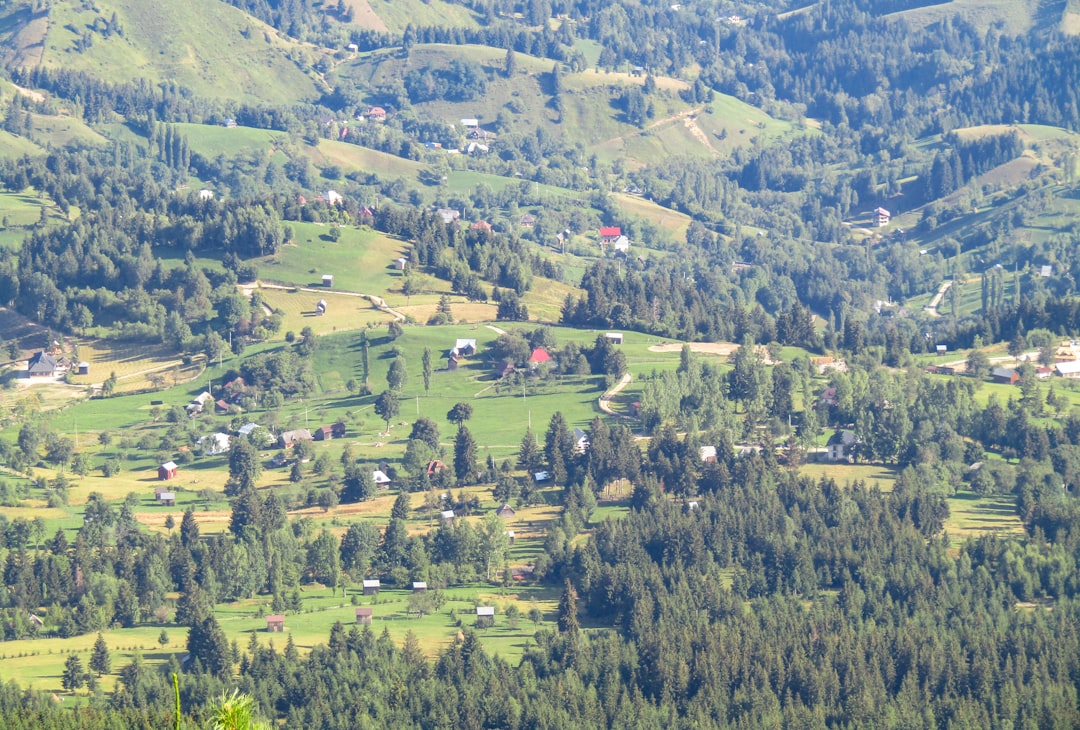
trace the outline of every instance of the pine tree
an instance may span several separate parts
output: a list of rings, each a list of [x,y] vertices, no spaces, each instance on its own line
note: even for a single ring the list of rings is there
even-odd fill
[[[564,590],[558,606],[558,627],[560,632],[576,636],[580,630],[577,602],[578,598],[576,591],[568,578],[564,584]]]
[[[477,472],[476,455],[476,444],[468,428],[463,424],[459,426],[454,445],[454,466],[455,474],[459,482],[466,482]]]
[[[526,432],[519,447],[517,467],[526,470],[530,475],[538,469],[541,463],[541,454],[534,435],[530,428]]]
[[[398,494],[392,507],[391,516],[392,519],[407,519],[411,505],[409,494],[403,491]]]
[[[109,673],[111,664],[110,654],[106,643],[101,633],[98,633],[89,662],[89,669],[97,674],[98,676]]]
[[[70,654],[65,662],[64,669],[62,676],[62,685],[65,690],[74,691],[83,686],[85,679],[83,667],[81,660],[77,654]]]
[[[188,634],[187,649],[192,659],[199,662],[204,671],[219,676],[224,676],[231,672],[231,662],[229,645],[226,636],[214,617],[210,615],[191,627]]]

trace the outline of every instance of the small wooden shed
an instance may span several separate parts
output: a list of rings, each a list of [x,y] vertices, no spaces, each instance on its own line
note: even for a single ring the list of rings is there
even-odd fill
[[[333,286],[334,276],[331,274],[323,274],[322,277],[322,285],[325,287],[332,288]]]
[[[359,607],[355,609],[356,624],[371,625],[373,617],[373,609],[369,607]]]
[[[284,615],[276,614],[266,616],[266,623],[267,625],[266,630],[269,632],[284,632],[285,628],[285,619]]]
[[[365,579],[363,582],[363,595],[367,596],[372,595],[376,595],[379,593],[381,586],[380,580],[376,579]]]
[[[412,584],[413,593],[421,593],[427,591],[427,583],[423,581],[414,581]]]
[[[158,475],[159,480],[170,480],[176,478],[178,471],[178,467],[176,463],[172,461],[169,461],[159,466]]]

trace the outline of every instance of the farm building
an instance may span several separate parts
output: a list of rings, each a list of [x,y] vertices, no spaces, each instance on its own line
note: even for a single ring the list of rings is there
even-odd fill
[[[448,524],[453,522],[456,516],[454,510],[445,510],[440,513],[440,517],[443,522]]]
[[[372,472],[372,480],[376,487],[384,489],[389,487],[392,481],[388,475],[383,470],[377,469]]]
[[[537,221],[536,216],[529,213],[526,213],[521,215],[518,222],[521,227],[533,227]]]
[[[376,595],[380,592],[381,586],[380,580],[376,579],[365,579],[362,586],[363,590],[363,595]]]
[[[164,491],[157,495],[159,506],[166,506],[170,507],[175,506],[175,502],[176,496],[174,492],[168,491]]]
[[[497,510],[496,515],[500,518],[506,520],[513,519],[516,515],[516,511],[507,503],[505,503]]]
[[[396,259],[396,263],[397,269],[403,271],[407,269],[408,260],[404,257],[400,257]]]
[[[614,345],[623,345],[623,333],[619,332],[606,332],[605,335],[605,339],[609,342]]]
[[[412,584],[412,589],[413,593],[417,593],[426,592],[428,588],[426,582],[420,581],[414,581]]]
[[[495,607],[491,606],[476,606],[476,624],[481,627],[490,626],[494,624],[495,611]]]
[[[308,429],[293,429],[295,430],[286,431],[281,434],[279,438],[279,445],[283,448],[290,448],[300,441],[310,441],[314,439],[311,433]]]
[[[159,480],[170,480],[176,478],[178,471],[178,467],[176,463],[172,461],[169,461],[159,466],[158,471],[158,476]]]
[[[319,441],[330,440],[333,436],[333,431],[332,426],[323,426],[316,429],[313,433],[313,437],[315,441]]]
[[[89,375],[90,366],[88,362],[83,361],[78,363],[76,373],[78,375]]]
[[[436,459],[429,462],[426,468],[426,473],[429,477],[434,476],[446,470],[447,468],[446,464],[441,460]]]
[[[883,227],[889,224],[891,217],[891,213],[882,207],[878,207],[873,211],[875,226],[878,227]]]
[[[1054,368],[1059,376],[1067,378],[1080,378],[1080,361],[1076,360],[1071,361],[1057,363]]]
[[[334,277],[332,274],[323,274],[322,277],[322,285],[329,288],[333,287]]]
[[[504,360],[499,363],[495,370],[495,372],[498,377],[503,378],[514,372],[515,368],[514,364],[508,360]]]
[[[276,614],[271,614],[266,617],[266,628],[267,632],[284,632],[285,628],[285,619],[284,615]]]
[[[347,45],[347,49],[351,52],[355,53],[358,52],[359,48],[358,44],[354,43],[350,43]]]
[[[451,351],[452,355],[456,354],[460,357],[469,357],[473,355],[477,352],[477,343],[475,339],[463,339],[457,339],[454,347]]]
[[[717,450],[715,446],[701,446],[699,450],[700,460],[706,463],[717,462]]]
[[[29,359],[27,371],[28,377],[55,377],[57,368],[57,361],[53,356],[45,352],[39,352]]]
[[[1018,382],[1020,378],[1019,373],[1014,369],[1008,368],[996,367],[991,370],[991,378],[995,383],[1008,384],[1014,384]]]
[[[373,609],[366,607],[359,607],[355,609],[356,624],[371,625],[373,617]]]
[[[333,190],[328,190],[325,196],[327,203],[331,205],[340,205],[343,199],[341,195],[337,192]]]
[[[549,363],[552,361],[552,357],[546,349],[538,347],[534,349],[530,355],[528,362],[530,369],[535,369],[543,364]]]
[[[378,106],[374,106],[369,109],[366,117],[372,121],[382,122],[386,120],[387,116],[387,111],[383,108]]]
[[[316,305],[315,311],[317,315],[322,315],[326,313],[327,307],[327,303],[325,299],[320,299]]]

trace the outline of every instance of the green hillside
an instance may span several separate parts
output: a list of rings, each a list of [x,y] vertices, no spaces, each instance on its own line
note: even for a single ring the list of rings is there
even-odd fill
[[[89,5],[67,1],[53,3],[46,13],[34,15],[28,11],[28,3],[17,2],[8,6],[0,18],[0,33],[6,32],[10,52],[19,53],[23,65],[43,64],[47,67],[85,71],[104,79],[123,81],[144,78],[154,82],[173,81],[205,96],[274,103],[311,99],[319,93],[315,81],[303,69],[315,54],[239,11],[215,0],[194,0],[182,3],[145,3],[134,0],[111,0],[107,3]]]

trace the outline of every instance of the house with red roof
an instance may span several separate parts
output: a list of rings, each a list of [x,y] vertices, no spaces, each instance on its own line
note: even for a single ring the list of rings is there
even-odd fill
[[[622,235],[620,227],[602,227],[599,229],[600,235],[600,241],[601,245],[609,245],[614,243]]]
[[[533,349],[528,361],[530,369],[534,369],[542,364],[551,362],[553,358],[544,348],[538,348]]]

